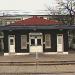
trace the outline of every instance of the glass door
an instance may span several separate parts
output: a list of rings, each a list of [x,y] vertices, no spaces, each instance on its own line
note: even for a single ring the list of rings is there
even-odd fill
[[[36,35],[31,37],[30,38],[30,52],[42,52],[43,50],[43,45],[42,40],[42,36],[38,36]]]
[[[15,36],[13,35],[9,35],[9,44],[8,48],[9,46],[9,51],[10,53],[14,53],[15,51]]]
[[[57,52],[63,52],[63,34],[58,34],[57,37]]]

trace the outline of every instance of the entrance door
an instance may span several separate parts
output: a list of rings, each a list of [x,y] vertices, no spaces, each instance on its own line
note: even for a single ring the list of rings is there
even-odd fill
[[[63,52],[63,34],[58,34],[57,37],[57,52]]]
[[[31,53],[36,52],[43,52],[43,46],[42,39],[42,35],[30,35],[30,52],[33,52]]]
[[[11,53],[15,53],[15,36],[13,35],[9,35],[9,52]]]

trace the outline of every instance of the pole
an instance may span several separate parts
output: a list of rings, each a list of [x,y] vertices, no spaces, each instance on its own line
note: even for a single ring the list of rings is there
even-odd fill
[[[36,72],[38,72],[38,53],[36,49]]]

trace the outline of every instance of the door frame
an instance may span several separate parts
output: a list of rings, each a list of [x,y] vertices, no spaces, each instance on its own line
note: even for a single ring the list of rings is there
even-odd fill
[[[64,41],[63,34],[58,34],[57,34],[57,52],[60,53],[64,52],[64,42],[63,39]],[[60,42],[61,44],[62,42],[62,50],[60,52],[58,49],[58,36],[60,35],[62,39]]]
[[[37,32],[39,33],[35,32],[37,33],[32,32],[34,33],[29,33],[29,51],[31,53],[30,47],[31,45],[31,39],[35,39],[37,41],[36,39],[39,39],[37,38],[41,39],[41,40],[42,46],[41,44],[42,48],[42,51],[40,52],[43,52],[43,38],[42,33]],[[38,38],[31,37],[30,36],[38,36]],[[39,37],[41,34],[41,38]],[[37,51],[33,52],[33,53],[37,53],[35,52]],[[38,42],[36,42],[36,43],[37,43]],[[36,48],[36,45],[35,46]]]
[[[15,35],[9,35],[8,38],[8,45],[9,53],[16,53],[15,52]],[[14,48],[13,52],[10,51],[10,42],[11,36],[14,40]]]

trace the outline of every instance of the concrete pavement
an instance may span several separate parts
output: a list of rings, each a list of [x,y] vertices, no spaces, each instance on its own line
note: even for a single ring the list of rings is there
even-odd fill
[[[4,73],[8,73],[6,74],[10,73],[8,74],[13,73],[17,73],[22,75],[21,72],[24,75],[28,75],[26,74],[23,73],[50,73],[49,74],[49,75],[52,74],[50,75],[55,74],[64,75],[68,74],[66,75],[73,74],[71,75],[75,74],[75,64],[67,64],[63,65],[65,64],[61,65],[60,64],[58,65],[54,64],[56,65],[47,65],[49,64],[45,65],[39,65],[38,63],[33,65],[19,65],[19,63],[23,63],[24,62],[28,63],[29,61],[29,63],[36,62],[36,57],[34,53],[33,55],[29,55],[19,56],[0,56],[0,63],[3,63],[4,61],[4,64],[9,62],[9,63],[13,64],[11,65],[0,65],[0,74],[1,75],[1,72],[3,74]],[[73,53],[74,54],[62,55],[49,55],[39,54],[38,57],[38,61],[43,62],[53,62],[62,61],[60,62],[66,61],[71,62],[69,61],[75,62],[75,54]],[[15,64],[15,62],[19,62],[18,65],[13,65],[14,62]]]
[[[47,65],[42,65],[44,66],[40,65],[40,67],[38,64],[36,68],[36,65],[33,66],[0,66],[0,73],[45,73],[56,74],[69,73],[75,73],[75,65],[49,65],[51,66]]]
[[[38,61],[43,61],[41,62],[46,61],[75,61],[75,53],[71,54],[65,55],[67,54],[63,55],[61,54],[57,55],[56,53],[56,55],[52,55],[42,54],[38,54]],[[21,55],[17,56],[19,55],[11,56],[0,56],[0,62],[35,62],[36,60],[36,55],[35,54],[31,54],[29,55]]]

